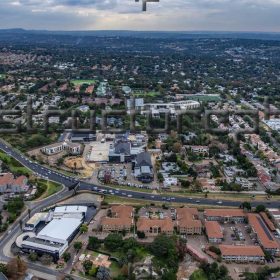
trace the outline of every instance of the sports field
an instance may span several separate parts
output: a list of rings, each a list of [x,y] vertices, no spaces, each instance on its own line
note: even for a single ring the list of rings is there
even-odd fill
[[[206,95],[200,95],[193,94],[189,95],[186,95],[186,99],[194,100],[197,101],[204,102],[219,101],[221,99],[219,95],[214,94],[210,95],[212,94]]]
[[[160,95],[160,94],[159,92],[151,91],[149,92],[135,92],[133,95],[136,97],[155,97]]]
[[[96,80],[92,79],[88,79],[90,80],[71,80],[71,83],[75,85],[92,84],[95,84],[96,82]]]

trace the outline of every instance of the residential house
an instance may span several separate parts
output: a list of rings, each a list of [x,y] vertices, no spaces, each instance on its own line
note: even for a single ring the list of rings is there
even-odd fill
[[[209,147],[207,146],[187,146],[191,151],[192,152],[196,154],[208,154],[209,152]]]
[[[23,193],[27,191],[29,187],[28,187],[27,183],[28,181],[27,177],[23,176],[20,176],[16,178],[13,177],[15,176],[11,173],[5,173],[0,176],[0,193]]]

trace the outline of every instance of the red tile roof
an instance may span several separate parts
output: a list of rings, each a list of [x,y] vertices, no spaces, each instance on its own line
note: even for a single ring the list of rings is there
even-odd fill
[[[137,230],[140,231],[149,231],[151,227],[152,228],[155,227],[159,227],[161,228],[161,232],[172,232],[174,227],[173,223],[171,218],[159,219],[150,219],[145,217],[141,217],[138,219],[137,226]]]
[[[111,207],[112,217],[103,217],[101,220],[101,225],[103,226],[107,225],[114,226],[122,226],[129,227],[133,225],[133,219],[132,215],[133,211],[133,207],[132,206],[120,205],[116,205],[118,206],[113,206]]]
[[[242,209],[206,209],[204,212],[204,216],[222,217],[246,217],[246,215]]]
[[[248,219],[249,223],[257,235],[260,243],[266,249],[280,249],[280,245],[279,244],[276,240],[274,236],[267,227],[265,223],[262,224],[261,221],[263,221],[260,216],[261,215],[250,213],[248,215]]]
[[[222,256],[257,256],[264,257],[264,254],[260,246],[244,246],[226,245],[219,245],[219,248],[221,251]]]
[[[273,223],[269,218],[265,212],[261,212],[260,214],[263,219],[264,220],[266,224],[269,228],[271,231],[276,231],[276,229]]]
[[[209,239],[212,238],[221,239],[223,238],[223,234],[222,229],[218,222],[216,221],[205,221],[205,226],[207,235]]]
[[[14,174],[9,173],[3,174],[5,175],[0,176],[0,186],[8,186],[6,185],[15,186],[13,185],[23,187],[25,186],[25,181],[28,179],[24,176],[21,176],[15,179],[13,175]]]
[[[198,210],[195,208],[189,208],[185,207],[183,208],[178,208],[176,209],[177,215],[177,219],[179,227],[184,227],[188,228],[193,227],[202,227],[202,225],[201,221],[197,219],[198,215]]]

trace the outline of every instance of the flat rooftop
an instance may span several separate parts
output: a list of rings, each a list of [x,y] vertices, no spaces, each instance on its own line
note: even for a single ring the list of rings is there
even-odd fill
[[[109,161],[109,152],[110,144],[112,144],[112,142],[107,142],[103,143],[99,142],[93,142],[90,144],[91,150],[91,151],[87,156],[86,160],[90,161],[91,162],[105,162]]]
[[[62,218],[60,219],[54,219],[49,223],[38,233],[37,238],[56,241],[59,242],[63,242],[68,241],[69,238],[77,228],[81,225],[82,221],[78,219],[74,218]]]
[[[87,208],[86,206],[76,205],[67,205],[65,206],[61,206],[55,207],[54,213],[85,213],[87,212]]]

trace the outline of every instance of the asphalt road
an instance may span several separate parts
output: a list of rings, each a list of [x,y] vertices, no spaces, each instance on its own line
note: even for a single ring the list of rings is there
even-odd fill
[[[0,149],[20,162],[34,172],[37,176],[54,181],[58,183],[62,184],[67,188],[71,186],[75,183],[80,182],[79,190],[83,190],[94,191],[92,192],[107,194],[128,198],[140,199],[158,202],[175,202],[185,204],[199,204],[212,206],[215,205],[221,205],[235,207],[239,207],[241,202],[237,201],[224,200],[219,202],[215,200],[207,198],[192,199],[191,197],[170,196],[162,194],[154,194],[142,192],[135,190],[118,190],[111,187],[97,185],[79,180],[56,171],[41,165],[33,161],[21,154],[11,148],[4,143],[0,141]],[[259,204],[262,204],[268,207],[280,207],[280,202],[276,201],[270,201],[266,200],[264,201],[255,201],[251,202],[252,206],[255,206]],[[52,203],[55,198],[50,198],[47,203]],[[68,192],[65,190],[66,194]]]
[[[190,197],[181,197],[175,196],[173,197],[161,194],[154,194],[128,190],[120,190],[105,186],[100,186],[82,181],[66,175],[41,165],[31,160],[15,150],[0,139],[0,149],[34,172],[38,176],[61,184],[65,186],[63,190],[57,194],[49,197],[39,202],[32,203],[30,206],[31,211],[31,215],[51,205],[52,205],[73,193],[74,192],[67,189],[74,184],[80,182],[79,190],[85,190],[92,191],[96,193],[112,195],[127,198],[125,199],[131,198],[165,203],[170,202],[175,202],[185,204],[210,205],[208,206],[219,205],[236,207],[240,207],[240,202],[235,201],[225,200],[219,202],[216,200],[204,198],[194,199]],[[0,241],[0,255],[1,261],[8,262],[10,259],[4,251],[5,245],[21,231],[19,223],[15,223],[2,237]],[[30,262],[28,265],[30,269],[45,273],[49,275],[57,276],[58,272],[42,266],[31,263]],[[250,203],[254,206],[262,204],[268,207],[280,207],[280,202],[274,201],[265,201],[260,201]],[[27,221],[28,217],[27,210],[22,216],[23,225]]]

